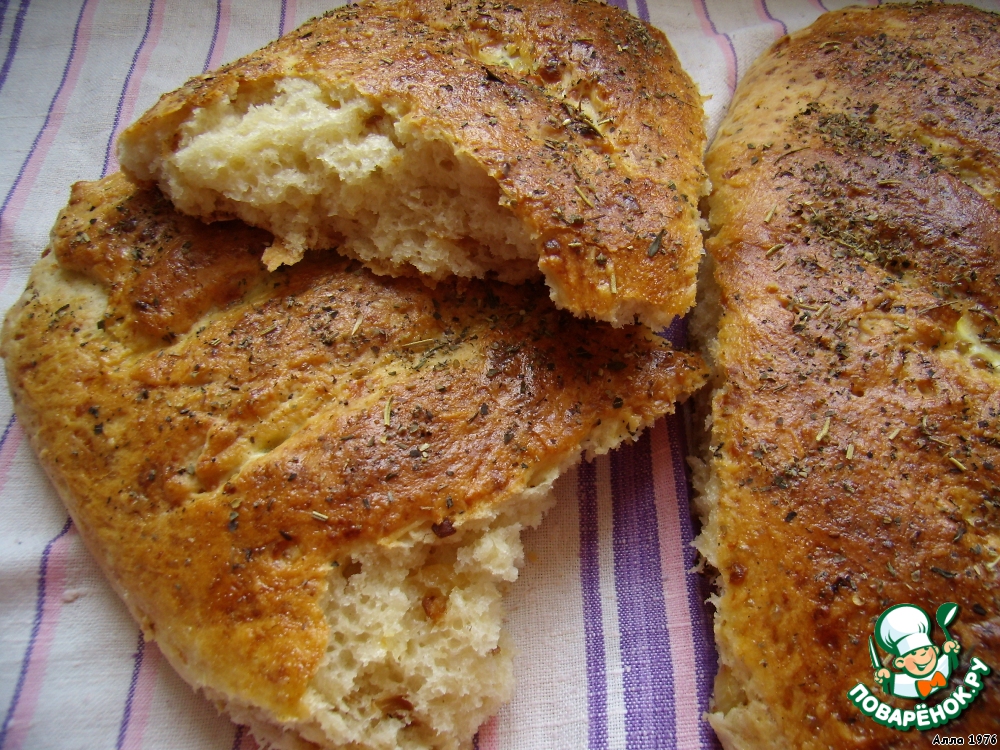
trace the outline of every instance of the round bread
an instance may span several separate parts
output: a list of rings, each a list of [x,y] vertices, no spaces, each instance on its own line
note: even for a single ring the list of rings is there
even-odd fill
[[[704,381],[703,364],[640,327],[617,330],[557,312],[539,284],[443,282],[433,291],[417,280],[375,277],[354,261],[322,253],[272,274],[258,260],[271,237],[237,222],[205,224],[175,212],[157,190],[139,190],[118,173],[97,183],[79,183],[53,231],[52,243],[4,325],[2,347],[18,416],[87,544],[140,624],[180,674],[268,744],[279,748],[467,748],[478,726],[510,697],[512,648],[502,630],[501,588],[518,575],[521,526],[538,523],[554,478],[586,452],[601,453],[636,434]]]
[[[956,680],[966,674],[971,656],[1000,668],[1000,347],[1000,75],[1000,16],[965,7],[939,5],[893,5],[825,14],[811,27],[778,41],[746,74],[706,161],[715,192],[709,198],[714,285],[706,287],[695,328],[708,342],[715,366],[710,429],[697,480],[705,526],[697,545],[717,572],[716,634],[720,657],[711,721],[726,748],[898,748],[930,745],[930,735],[887,728],[865,716],[847,695],[859,682],[877,690],[868,647],[878,615],[893,604],[912,603],[931,613],[945,601],[960,604],[960,614],[949,630],[962,646]],[[939,733],[957,736],[1000,730],[1000,684],[994,671],[976,700]],[[912,712],[917,702],[877,692],[878,700]]]
[[[705,144],[701,99],[663,33],[617,8],[588,0],[529,0],[513,5],[427,0],[378,0],[333,10],[261,50],[171,92],[120,136],[118,160],[132,179],[156,183],[181,211],[210,220],[238,217],[279,237],[263,256],[269,268],[297,262],[307,249],[335,248],[384,275],[422,274],[435,281],[453,274],[518,282],[543,273],[557,307],[618,325],[639,321],[660,328],[692,307],[702,243],[696,203],[708,188],[701,162]]]

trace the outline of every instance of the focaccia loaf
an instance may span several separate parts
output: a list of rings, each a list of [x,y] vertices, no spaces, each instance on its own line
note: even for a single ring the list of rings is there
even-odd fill
[[[893,604],[912,603],[931,613],[945,601],[961,605],[951,632],[962,645],[957,677],[965,676],[972,656],[1000,668],[1000,324],[1000,16],[963,6],[891,5],[825,14],[811,27],[778,41],[747,73],[706,160],[711,181],[709,253],[715,264],[695,324],[715,362],[710,427],[696,478],[705,526],[697,544],[717,574],[716,631],[720,660],[711,721],[726,748],[869,748],[929,746],[932,734],[886,728],[863,715],[847,696],[858,682],[876,688],[868,647],[878,615]],[[938,733],[959,736],[1000,730],[1000,686],[994,670],[975,703]],[[913,710],[916,702],[877,693],[890,706]],[[934,643],[945,640],[935,625]]]
[[[696,203],[708,188],[701,161],[705,145],[701,99],[663,33],[619,9],[589,0],[528,0],[514,4],[432,0],[379,0],[336,9],[252,54],[171,92],[121,135],[118,159],[132,179],[156,183],[181,211],[210,220],[238,217],[279,236],[263,257],[270,268],[299,261],[306,249],[334,248],[384,275],[415,274],[437,281],[453,274],[518,282],[543,274],[557,307],[622,326],[638,318],[651,327],[665,326],[692,306],[702,244]]]
[[[501,591],[518,573],[521,527],[538,523],[554,479],[585,452],[599,454],[634,436],[705,381],[702,363],[639,326],[616,330],[556,311],[541,285],[443,281],[432,291],[418,280],[375,277],[356,262],[331,253],[314,255],[290,268],[269,274],[259,259],[271,236],[235,221],[207,225],[178,213],[155,189],[142,191],[117,174],[96,183],[78,183],[23,296],[6,318],[1,344],[18,416],[88,546],[140,624],[182,676],[273,748],[466,748],[478,726],[510,697],[512,647],[502,629]]]

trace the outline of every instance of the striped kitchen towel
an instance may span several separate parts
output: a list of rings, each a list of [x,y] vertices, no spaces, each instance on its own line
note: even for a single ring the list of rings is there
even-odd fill
[[[479,750],[610,748],[712,748],[718,745],[703,716],[709,703],[716,666],[707,583],[696,573],[684,456],[686,449],[682,415],[661,421],[635,444],[568,473],[557,486],[559,501],[540,528],[525,533],[527,562],[508,599],[509,625],[518,648],[516,697],[477,736]],[[189,77],[254,49],[335,4],[316,0],[0,0],[0,308],[7,310],[19,296],[73,181],[99,177],[117,169],[113,143],[120,130],[164,93]],[[147,643],[82,546],[79,537],[32,454],[5,389],[0,391],[0,750],[146,748],[210,750],[257,747],[250,733],[221,717],[173,673],[153,644]],[[823,0],[628,0],[627,9],[664,30],[705,97],[710,133],[718,126],[742,72],[773,41],[843,3]],[[1000,0],[981,0],[980,6],[1000,11]],[[670,333],[679,344],[684,334],[680,326]]]

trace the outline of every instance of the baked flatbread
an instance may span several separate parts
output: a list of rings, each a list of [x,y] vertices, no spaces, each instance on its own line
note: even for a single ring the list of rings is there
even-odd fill
[[[726,748],[876,748],[929,746],[932,734],[885,728],[863,714],[847,695],[861,681],[892,707],[914,710],[917,703],[878,692],[868,649],[878,615],[893,604],[913,603],[932,615],[943,602],[956,602],[961,610],[950,630],[962,647],[955,681],[966,674],[971,656],[1000,668],[1000,373],[1000,287],[1000,68],[1000,16],[965,7],[892,5],[871,10],[851,9],[824,15],[812,26],[776,43],[746,74],[706,161],[714,192],[709,201],[711,233],[706,245],[716,267],[695,327],[708,335],[718,316],[710,432],[698,481],[705,528],[697,544],[717,573],[716,631],[720,660],[711,721]],[[995,671],[965,714],[935,732],[957,736],[999,730],[1000,688]],[[945,638],[935,625],[932,640],[940,648]],[[936,704],[957,682],[926,702]]]
[[[554,478],[584,453],[602,453],[641,431],[704,382],[705,372],[698,356],[677,352],[642,326],[619,329],[579,320],[554,308],[541,285],[443,281],[432,291],[418,280],[375,277],[356,262],[331,253],[312,255],[291,268],[269,274],[259,259],[272,237],[235,221],[207,225],[177,213],[156,190],[140,190],[117,174],[98,182],[77,184],[21,300],[7,316],[1,345],[19,419],[88,546],[144,630],[183,677],[274,748],[466,748],[478,726],[510,696],[512,647],[502,629],[501,590],[518,572],[521,526],[538,523]]]
[[[168,95],[121,135],[118,158],[130,178],[158,184],[179,210],[209,220],[239,217],[280,237],[263,256],[269,268],[297,262],[307,249],[334,248],[384,275],[420,274],[436,281],[454,274],[519,282],[542,274],[558,307],[620,326],[638,319],[659,328],[691,308],[702,244],[696,203],[708,189],[701,161],[705,146],[701,99],[663,33],[617,8],[588,0],[530,0],[513,4],[428,0],[380,0],[336,9],[245,58],[193,80]]]

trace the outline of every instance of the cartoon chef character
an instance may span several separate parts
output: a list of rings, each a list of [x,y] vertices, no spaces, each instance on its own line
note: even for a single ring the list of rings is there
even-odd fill
[[[878,619],[875,629],[876,638],[880,646],[895,657],[891,664],[900,671],[895,673],[884,667],[878,669],[875,674],[875,680],[892,695],[905,698],[924,699],[936,691],[946,686],[953,667],[952,663],[959,650],[959,644],[954,640],[946,640],[942,650],[930,640],[932,626],[930,617],[919,607],[909,604],[900,604],[889,608]]]

